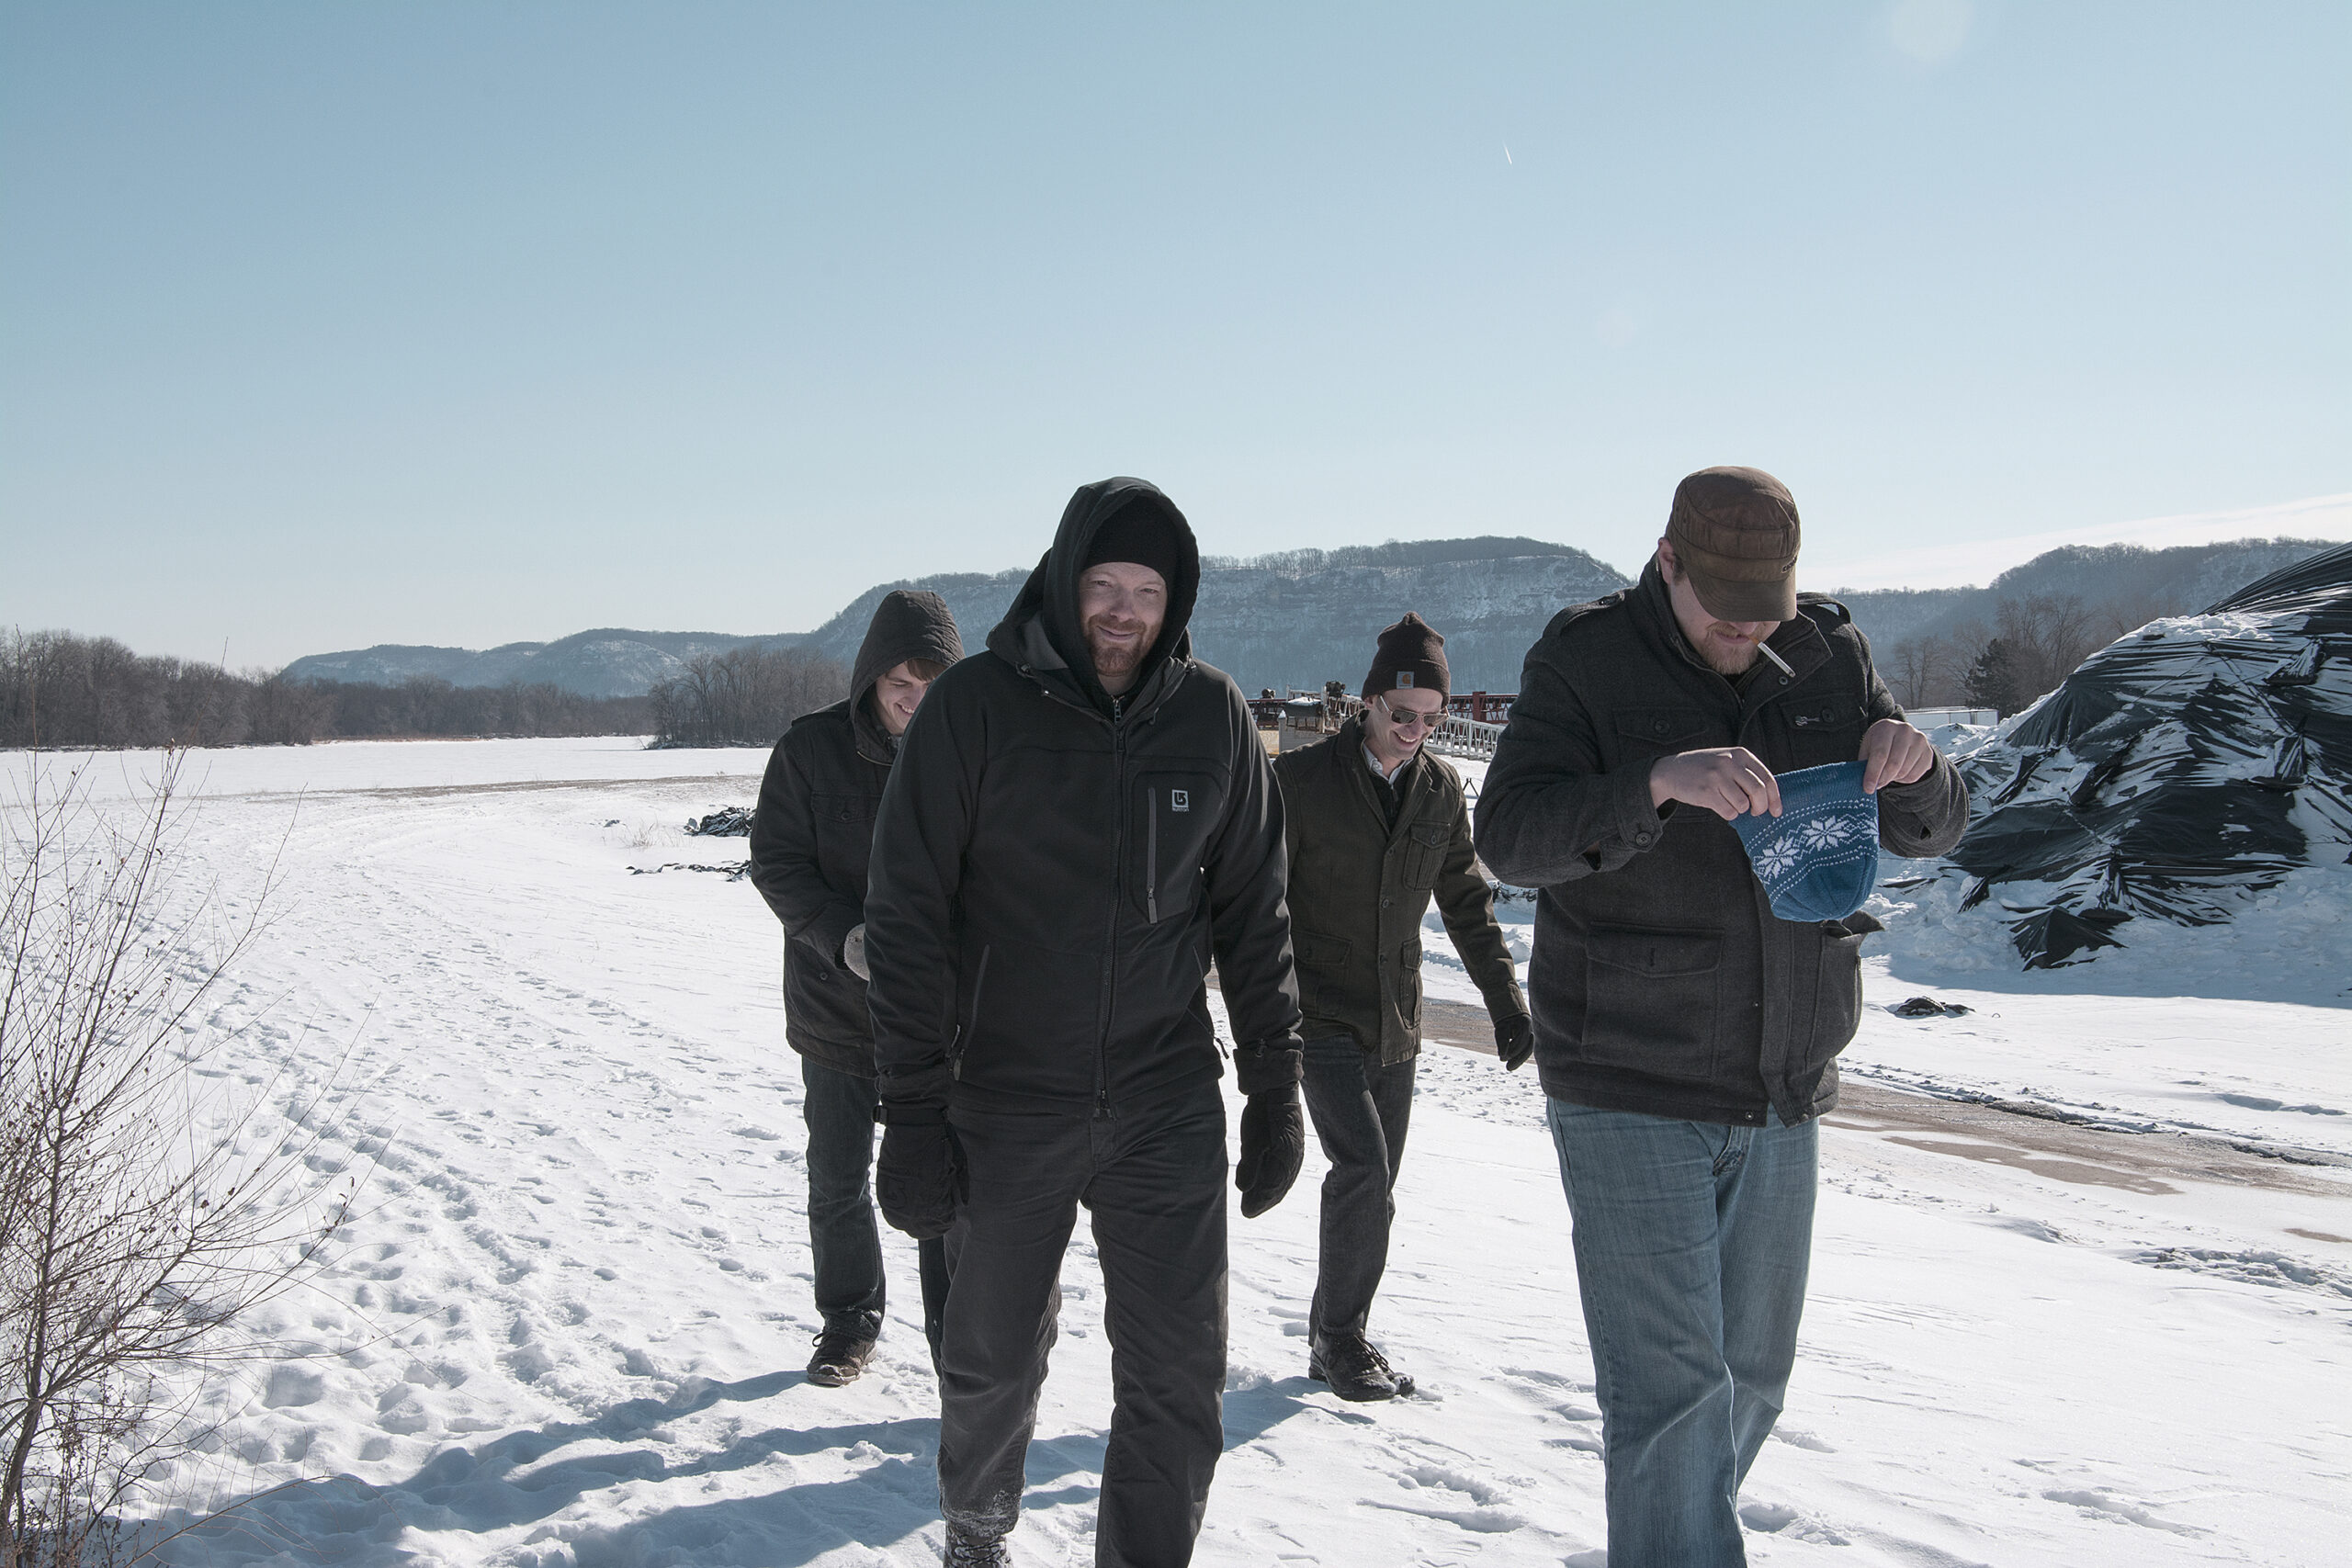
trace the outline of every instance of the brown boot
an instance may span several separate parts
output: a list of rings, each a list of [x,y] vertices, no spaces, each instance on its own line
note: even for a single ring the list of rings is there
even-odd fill
[[[1411,1377],[1396,1372],[1362,1335],[1340,1334],[1311,1338],[1309,1378],[1328,1382],[1336,1395],[1351,1402],[1374,1402],[1410,1393],[1415,1386]]]
[[[876,1340],[845,1331],[828,1329],[815,1337],[815,1350],[806,1372],[811,1385],[838,1388],[859,1379],[876,1347]]]

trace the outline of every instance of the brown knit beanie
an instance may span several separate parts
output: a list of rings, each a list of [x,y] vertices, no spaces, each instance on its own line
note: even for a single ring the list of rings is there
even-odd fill
[[[1399,689],[1434,690],[1442,696],[1450,693],[1450,674],[1443,649],[1444,638],[1413,612],[1408,612],[1399,621],[1383,629],[1378,637],[1375,658],[1363,683],[1363,694],[1366,700],[1378,694]]]

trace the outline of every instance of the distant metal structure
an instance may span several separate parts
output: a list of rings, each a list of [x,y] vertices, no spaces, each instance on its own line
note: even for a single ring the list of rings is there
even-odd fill
[[[1363,700],[1345,691],[1340,682],[1330,682],[1320,692],[1288,689],[1279,696],[1270,688],[1249,703],[1268,749],[1278,752],[1306,745],[1338,731],[1348,718],[1363,711]],[[1424,744],[1442,754],[1479,759],[1491,759],[1516,694],[1476,692],[1449,696],[1448,713]]]

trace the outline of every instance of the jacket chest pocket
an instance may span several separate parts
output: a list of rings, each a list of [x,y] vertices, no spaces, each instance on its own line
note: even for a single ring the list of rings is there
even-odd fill
[[[1621,758],[1645,760],[1726,742],[1710,739],[1717,728],[1708,714],[1699,709],[1681,707],[1619,708],[1610,716]]]
[[[1442,866],[1444,856],[1452,837],[1450,825],[1441,822],[1415,822],[1408,826],[1401,846],[1401,874],[1405,887],[1415,890],[1430,889]]]
[[[1799,768],[1855,761],[1860,756],[1864,716],[1858,694],[1848,693],[1784,704],[1781,712],[1793,767]]]
[[[1196,902],[1203,878],[1202,863],[1221,814],[1222,794],[1219,780],[1207,773],[1156,773],[1139,778],[1129,860],[1132,903],[1149,923],[1188,915]]]
[[[876,797],[858,794],[813,794],[808,797],[819,846],[819,861],[828,870],[862,882],[867,874],[877,803]]]

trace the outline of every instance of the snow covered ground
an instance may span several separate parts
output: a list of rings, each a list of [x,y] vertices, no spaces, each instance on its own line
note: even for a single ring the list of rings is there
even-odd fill
[[[167,1549],[178,1563],[912,1564],[935,1561],[933,1386],[912,1314],[912,1245],[888,1242],[897,1301],[875,1369],[844,1391],[805,1384],[809,1308],[797,1060],[782,1046],[777,931],[749,884],[679,867],[739,861],[743,841],[683,838],[686,817],[752,797],[762,753],[664,751],[599,740],[361,744],[215,754],[187,852],[232,900],[279,856],[279,919],[222,999],[222,1021],[259,1020],[234,1049],[245,1076],[322,1077],[348,1050],[353,1159],[373,1168],[336,1264],[268,1321],[281,1358],[207,1388],[218,1453],[188,1474],[268,1497]],[[1811,1304],[1789,1411],[1751,1479],[1744,1507],[1756,1562],[1830,1564],[2338,1562],[2352,1519],[2352,1015],[2319,979],[2267,1000],[2262,955],[2236,946],[2025,977],[1897,932],[1868,976],[1873,1004],[1927,993],[1975,1010],[1917,1021],[1873,1010],[1849,1061],[1879,1084],[2033,1100],[2119,1125],[2213,1129],[2276,1154],[2277,1181],[2155,1179],[1845,1115],[1828,1128]],[[1426,1054],[1376,1337],[1424,1391],[1392,1406],[1346,1406],[1304,1378],[1317,1157],[1282,1208],[1234,1227],[1228,1438],[1197,1562],[1211,1564],[1593,1564],[1602,1560],[1600,1435],[1564,1213],[1532,1075],[1437,1049]],[[1081,1225],[1014,1555],[1021,1564],[1084,1563],[1109,1411],[1099,1277]],[[141,760],[99,759],[107,794]],[[2343,927],[2306,925],[2340,964]]]

